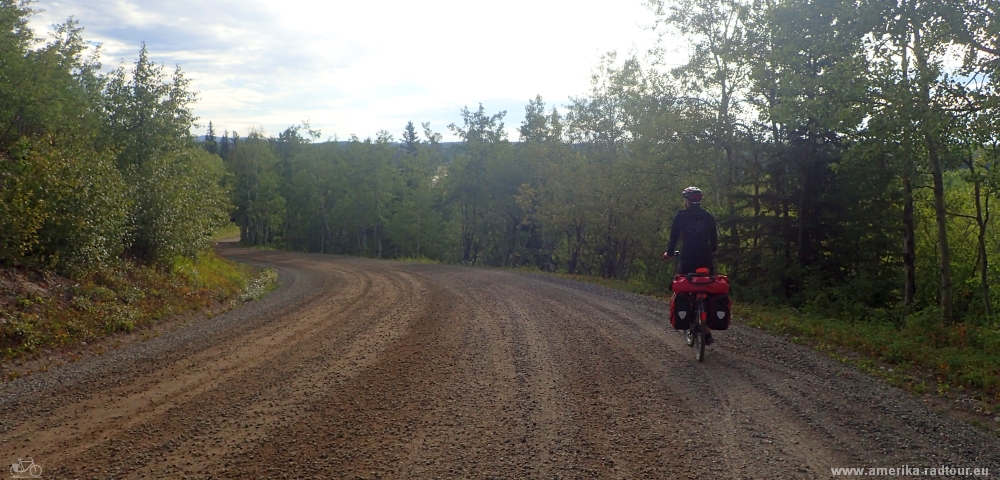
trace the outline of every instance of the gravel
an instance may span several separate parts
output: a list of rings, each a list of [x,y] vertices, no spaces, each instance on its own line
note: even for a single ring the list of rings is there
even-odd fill
[[[766,478],[829,478],[832,467],[1000,467],[1000,439],[935,412],[919,399],[809,349],[738,324],[717,336],[701,364],[666,320],[666,304],[655,299],[568,280],[492,270],[233,248],[223,249],[232,258],[278,269],[281,287],[259,301],[147,341],[0,386],[0,459],[33,458],[53,478]]]

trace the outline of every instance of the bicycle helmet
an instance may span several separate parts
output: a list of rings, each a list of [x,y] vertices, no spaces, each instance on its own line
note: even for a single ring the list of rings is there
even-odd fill
[[[703,196],[702,191],[697,187],[689,187],[683,190],[682,197],[692,202],[697,203],[701,201]]]

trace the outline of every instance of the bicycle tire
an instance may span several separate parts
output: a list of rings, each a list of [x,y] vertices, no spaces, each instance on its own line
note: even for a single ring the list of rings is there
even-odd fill
[[[704,358],[705,348],[704,338],[704,334],[700,327],[695,331],[693,340],[694,344],[695,354],[696,361],[703,362]]]
[[[704,299],[696,299],[694,324],[692,326],[692,330],[694,330],[694,341],[695,357],[697,362],[703,362],[705,354],[705,335],[703,321],[705,309]]]

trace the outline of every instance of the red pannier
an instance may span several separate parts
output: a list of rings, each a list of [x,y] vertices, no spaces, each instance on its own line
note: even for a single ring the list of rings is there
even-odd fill
[[[732,303],[729,295],[716,295],[708,297],[708,311],[706,317],[706,322],[711,330],[724,330],[728,329],[731,321],[731,309]]]
[[[700,269],[698,273],[687,275],[675,275],[671,289],[674,293],[671,299],[670,317],[672,326],[676,329],[689,329],[689,321],[694,310],[694,298],[696,294],[702,293],[708,295],[707,302],[706,323],[711,330],[725,330],[729,328],[731,317],[731,301],[728,295],[730,289],[727,276],[721,275],[708,275],[707,269]]]
[[[693,295],[684,293],[675,293],[671,296],[670,305],[670,319],[671,325],[674,329],[683,330],[690,328],[690,321],[694,314],[694,300]]]
[[[699,275],[693,274],[689,276],[677,274],[674,278],[672,286],[672,291],[676,293],[706,293],[710,295],[723,295],[729,293],[729,288],[728,277],[724,275]]]

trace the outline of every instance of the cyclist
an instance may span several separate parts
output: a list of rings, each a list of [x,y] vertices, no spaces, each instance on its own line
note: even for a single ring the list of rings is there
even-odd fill
[[[679,211],[673,219],[667,251],[663,255],[664,260],[672,259],[679,239],[682,243],[679,258],[677,262],[677,274],[686,274],[693,273],[699,268],[708,268],[711,274],[714,274],[714,266],[713,257],[717,254],[718,242],[717,224],[715,218],[708,212],[701,208],[700,203],[703,196],[702,191],[696,187],[688,187],[682,192],[685,208]],[[705,326],[706,331],[705,344],[709,345],[713,342],[710,330]]]

